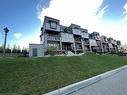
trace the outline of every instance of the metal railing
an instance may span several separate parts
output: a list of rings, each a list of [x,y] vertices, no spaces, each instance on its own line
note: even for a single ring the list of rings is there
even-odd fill
[[[48,35],[47,40],[60,41],[60,37],[56,36],[49,36]]]

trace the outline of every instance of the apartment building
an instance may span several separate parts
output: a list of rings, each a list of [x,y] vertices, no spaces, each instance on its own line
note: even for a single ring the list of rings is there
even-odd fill
[[[116,52],[120,51],[121,46],[121,42],[119,41],[117,41],[112,38],[108,38],[105,36],[100,36],[100,34],[98,32],[88,33],[88,30],[80,27],[79,25],[73,24],[72,24],[69,26],[60,25],[60,21],[57,19],[56,19],[49,17],[45,16],[43,25],[41,29],[42,33],[41,31],[40,40],[41,44],[30,44],[29,47],[30,51],[29,56],[43,56],[47,54],[47,50],[51,47],[54,47],[58,54],[66,54],[71,53],[76,54],[90,52],[109,52]]]

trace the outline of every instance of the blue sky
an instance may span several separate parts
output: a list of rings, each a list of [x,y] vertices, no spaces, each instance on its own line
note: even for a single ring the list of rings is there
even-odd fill
[[[4,44],[3,43],[4,33],[3,29],[4,27],[8,27],[10,31],[8,34],[8,37],[7,44],[13,45],[14,44],[20,45],[21,47],[26,46],[27,48],[29,43],[39,43],[40,28],[41,28],[43,21],[45,15],[60,19],[61,23],[61,24],[69,26],[71,23],[75,23],[81,25],[81,27],[89,29],[89,32],[95,31],[100,32],[101,35],[105,35],[109,37],[111,36],[112,37],[116,39],[121,40],[123,44],[127,43],[127,39],[125,35],[127,35],[127,27],[126,29],[127,23],[127,0],[77,0],[0,0],[0,45]]]
[[[24,39],[30,36],[34,36],[36,32],[40,32],[40,29],[42,25],[40,20],[37,17],[37,10],[36,8],[39,2],[40,3],[41,1],[42,7],[44,6],[48,6],[48,0],[41,0],[43,1],[37,0],[0,0],[0,15],[1,13],[0,18],[0,44],[3,44],[3,40],[4,36],[3,38],[4,33],[3,29],[4,27],[8,27],[10,31],[8,34],[8,37],[7,44],[14,45],[12,44],[17,44],[21,45],[20,44],[19,40],[22,39]],[[38,36],[39,38],[39,35]]]
[[[124,9],[123,7],[127,2],[127,0],[116,0],[118,1],[114,0],[104,0],[101,6],[100,5],[100,10],[106,6],[108,6],[105,13],[104,12],[103,19],[104,19],[108,21],[113,21],[118,22],[124,17],[123,13]]]

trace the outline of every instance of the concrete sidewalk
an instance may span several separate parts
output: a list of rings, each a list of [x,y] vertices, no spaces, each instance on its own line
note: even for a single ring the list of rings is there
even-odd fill
[[[96,76],[79,82],[72,84],[62,88],[60,88],[54,91],[44,94],[42,95],[127,95],[127,65],[122,67],[121,67],[114,70],[110,71],[107,72]]]
[[[95,83],[89,86],[79,90],[79,91],[69,94],[72,95],[127,95],[127,69],[125,69],[109,77]]]

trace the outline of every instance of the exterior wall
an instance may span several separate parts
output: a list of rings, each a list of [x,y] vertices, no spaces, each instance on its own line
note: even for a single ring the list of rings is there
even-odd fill
[[[33,57],[34,56],[33,53],[33,49],[36,48],[37,50],[37,57],[43,57],[44,55],[44,46],[41,44],[29,44],[29,57]]]
[[[40,38],[40,43],[43,44],[44,44],[44,35],[41,35]]]

